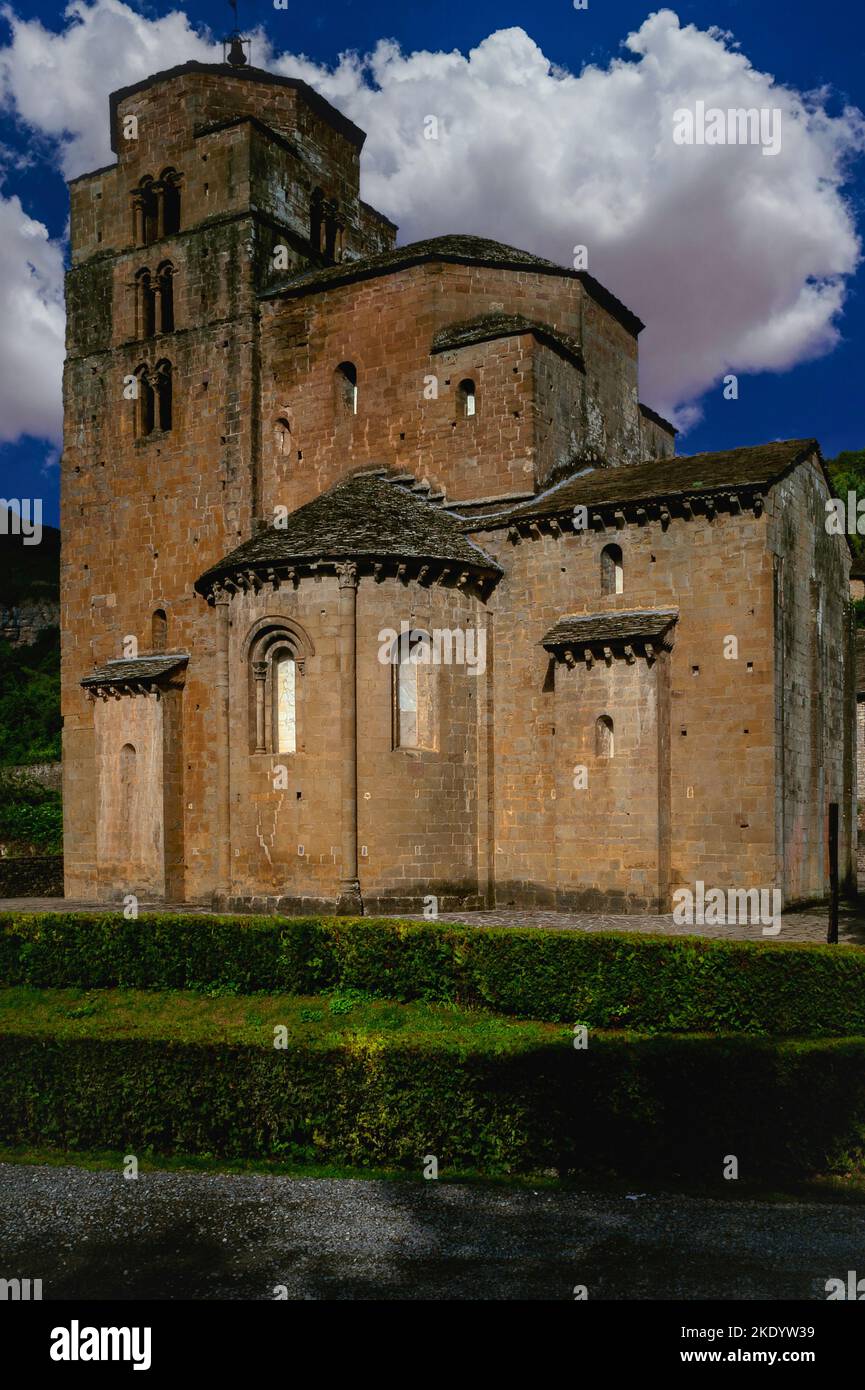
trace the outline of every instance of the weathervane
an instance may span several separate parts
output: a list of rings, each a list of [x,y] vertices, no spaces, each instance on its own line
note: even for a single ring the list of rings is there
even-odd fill
[[[234,29],[223,41],[223,61],[228,65],[239,68],[247,65],[249,61],[249,55],[244,49],[245,44],[247,49],[251,49],[251,41],[241,35],[239,28],[237,0],[227,0],[234,13]]]

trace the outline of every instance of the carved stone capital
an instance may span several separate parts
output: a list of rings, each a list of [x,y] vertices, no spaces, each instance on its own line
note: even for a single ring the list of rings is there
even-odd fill
[[[347,561],[336,565],[336,572],[340,589],[351,588],[356,588],[358,583],[358,568],[356,562],[352,561]]]

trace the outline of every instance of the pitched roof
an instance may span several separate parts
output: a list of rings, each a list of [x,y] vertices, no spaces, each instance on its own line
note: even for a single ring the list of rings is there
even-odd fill
[[[180,668],[188,662],[188,653],[168,653],[163,656],[145,656],[133,659],[114,659],[95,669],[81,680],[80,684],[84,687],[134,685],[156,681]]]
[[[377,560],[389,558],[450,563],[473,572],[502,573],[500,565],[463,534],[460,524],[438,506],[412,492],[406,484],[381,470],[350,475],[291,514],[278,526],[267,527],[224,557],[197,580],[196,587],[201,593],[219,577],[264,566],[290,565],[351,558]]]
[[[573,338],[561,332],[549,324],[533,320],[523,315],[507,315],[502,313],[485,315],[459,324],[447,325],[435,334],[431,346],[432,353],[457,349],[476,343],[531,333],[540,341],[584,371],[583,355],[580,344]]]
[[[626,641],[633,638],[646,640],[659,637],[678,617],[678,609],[636,610],[562,616],[541,640],[541,644],[548,648]]]
[[[643,402],[639,402],[638,407],[640,412],[644,417],[658,425],[675,436],[679,433],[678,429],[671,424],[668,420]]]
[[[820,454],[816,439],[799,439],[683,457],[672,457],[631,465],[609,468],[595,468],[559,483],[531,500],[504,511],[464,525],[465,530],[491,529],[512,524],[518,520],[569,513],[577,506],[596,507],[665,498],[696,496],[719,491],[766,487],[813,454]]]
[[[303,295],[364,279],[395,272],[417,264],[440,261],[532,272],[578,280],[592,297],[618,319],[636,337],[644,326],[641,320],[587,271],[576,271],[525,251],[491,239],[476,236],[453,234],[411,243],[362,260],[342,262],[331,267],[306,271],[283,280],[262,292],[261,298]]]

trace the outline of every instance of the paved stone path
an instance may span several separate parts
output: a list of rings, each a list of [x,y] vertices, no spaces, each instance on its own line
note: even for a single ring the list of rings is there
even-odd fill
[[[829,910],[818,908],[784,913],[780,933],[775,936],[764,936],[760,925],[681,926],[674,923],[672,915],[620,915],[501,909],[490,911],[439,914],[438,921],[464,922],[474,926],[517,927],[539,926],[564,930],[657,933],[670,936],[695,935],[716,939],[788,942],[826,942]],[[62,899],[0,899],[0,912],[117,912],[117,903],[98,904]],[[865,946],[865,900],[864,896],[860,907],[842,903],[839,919],[839,942]],[[209,908],[197,904],[170,904],[141,902],[140,911],[212,915]],[[421,914],[400,914],[402,919],[424,920]]]
[[[144,1172],[133,1182],[116,1172],[93,1172],[77,1168],[0,1164],[0,1278],[42,1278],[44,1299],[274,1299],[280,1287],[289,1299],[341,1300],[573,1300],[575,1285],[586,1285],[589,1299],[826,1299],[826,1281],[860,1268],[865,1241],[865,1205],[732,1200],[726,1187],[720,1200],[670,1194],[643,1194],[639,1188],[608,1192],[403,1181],[301,1179],[276,1176]]]
[[[695,935],[712,939],[826,943],[828,924],[828,910],[792,911],[781,916],[781,932],[773,936],[765,936],[760,925],[691,926],[675,924],[672,915],[614,915],[541,911],[494,910],[461,914],[439,914],[438,921],[467,922],[476,926],[507,927],[542,927],[562,930],[635,932],[676,936]],[[865,917],[844,905],[839,915],[839,943],[865,945]],[[410,914],[413,920],[424,920],[420,914]]]

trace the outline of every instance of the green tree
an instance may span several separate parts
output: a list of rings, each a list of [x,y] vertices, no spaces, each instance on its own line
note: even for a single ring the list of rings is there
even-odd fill
[[[857,499],[865,499],[865,449],[853,451],[843,451],[833,459],[826,460],[826,466],[835,489],[846,505],[848,492],[856,493]],[[849,536],[852,551],[857,558],[865,558],[865,536],[856,535]]]
[[[8,642],[0,641],[0,765],[52,761],[60,759],[60,655],[59,630],[53,629],[42,633],[33,645],[12,648]]]

